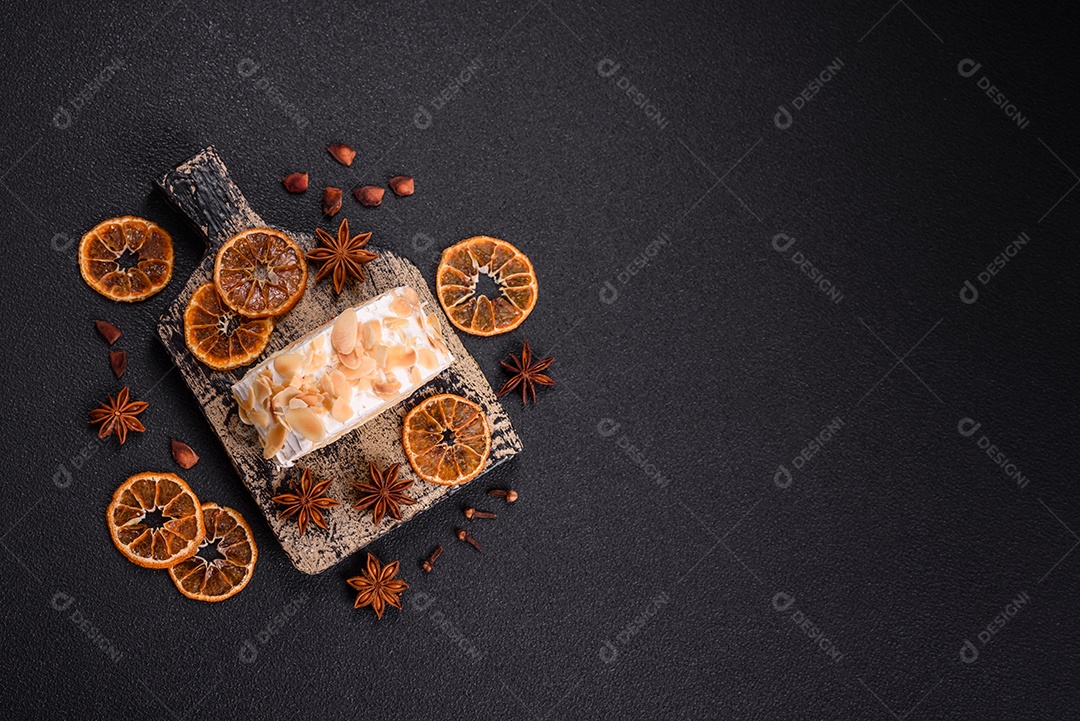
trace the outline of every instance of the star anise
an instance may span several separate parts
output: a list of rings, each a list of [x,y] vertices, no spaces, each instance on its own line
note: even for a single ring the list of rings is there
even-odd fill
[[[309,521],[322,528],[328,528],[322,511],[338,505],[339,502],[325,495],[332,481],[329,479],[315,484],[310,469],[304,469],[302,473],[300,487],[293,486],[293,493],[287,493],[276,495],[271,500],[275,503],[286,507],[278,515],[279,520],[296,516],[301,535],[303,535]]]
[[[414,505],[416,500],[406,495],[404,491],[413,484],[413,480],[408,478],[398,480],[400,464],[395,463],[382,472],[373,462],[369,462],[369,469],[372,479],[370,483],[353,482],[352,484],[360,493],[360,498],[352,507],[361,511],[371,508],[373,515],[373,524],[378,525],[386,513],[398,520],[402,520],[401,505]]]
[[[523,401],[523,405],[527,405],[527,393],[531,393],[532,401],[536,404],[536,385],[555,386],[555,381],[541,372],[548,368],[555,359],[551,357],[537,361],[533,360],[529,342],[525,340],[520,359],[511,353],[511,362],[501,361],[500,365],[514,375],[503,385],[498,393],[499,397],[520,386]]]
[[[399,568],[399,562],[395,561],[383,566],[372,554],[368,552],[366,571],[364,575],[347,579],[347,583],[359,592],[353,608],[370,606],[375,612],[380,620],[386,607],[389,605],[401,610],[400,596],[409,586],[404,580],[394,578]]]
[[[126,440],[128,431],[144,432],[146,427],[135,417],[148,407],[149,403],[130,400],[129,387],[124,387],[115,398],[108,396],[108,401],[100,403],[99,407],[90,412],[90,424],[101,424],[98,434],[98,438],[105,438],[111,433],[115,435],[122,446]]]
[[[364,265],[376,259],[379,255],[364,248],[372,234],[368,232],[351,237],[347,219],[343,219],[339,227],[336,238],[321,228],[316,228],[316,233],[321,244],[307,253],[305,257],[309,260],[322,264],[316,275],[316,282],[322,279],[331,273],[335,290],[339,295],[349,280],[365,281]]]

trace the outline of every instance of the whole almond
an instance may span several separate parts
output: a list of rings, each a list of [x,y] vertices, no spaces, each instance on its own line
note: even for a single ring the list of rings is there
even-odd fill
[[[333,144],[326,149],[337,161],[346,166],[351,166],[357,152],[349,146],[344,144]]]
[[[293,173],[286,176],[282,179],[283,184],[287,191],[291,193],[302,193],[307,190],[309,182],[309,175],[306,173]]]
[[[121,337],[122,333],[117,327],[110,323],[96,319],[94,322],[97,330],[107,342],[111,346],[115,341]]]
[[[399,175],[389,179],[388,184],[395,194],[399,196],[411,196],[414,192],[414,180],[412,177]]]
[[[370,185],[366,185],[354,190],[354,197],[363,205],[367,207],[376,207],[380,205],[385,191],[381,187]]]
[[[324,190],[323,201],[323,213],[329,216],[334,216],[341,209],[343,193],[341,188],[327,186]]]
[[[110,365],[116,377],[119,378],[123,376],[126,370],[126,366],[127,362],[126,357],[126,351],[122,350],[118,350],[116,351],[109,351],[109,357]]]
[[[185,469],[189,469],[195,465],[199,460],[199,456],[195,453],[191,447],[184,443],[175,439],[171,439],[170,444],[172,456],[176,463]]]

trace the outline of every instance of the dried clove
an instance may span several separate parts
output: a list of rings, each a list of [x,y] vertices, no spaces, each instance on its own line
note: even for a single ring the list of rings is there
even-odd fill
[[[421,567],[426,573],[430,573],[433,569],[433,566],[435,562],[441,554],[443,550],[443,546],[437,545],[429,557],[421,563]]]
[[[478,552],[482,552],[483,550],[477,540],[470,535],[463,528],[456,531],[456,537],[460,540],[468,543],[474,547]]]
[[[515,490],[509,489],[491,489],[487,491],[487,495],[491,497],[502,498],[508,503],[514,503],[518,498],[518,494]]]

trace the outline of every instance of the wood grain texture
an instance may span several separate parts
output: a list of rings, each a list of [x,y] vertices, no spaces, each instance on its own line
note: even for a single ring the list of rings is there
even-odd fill
[[[183,310],[198,285],[211,281],[215,254],[222,243],[236,233],[253,227],[266,227],[232,181],[222,160],[211,146],[164,176],[158,183],[165,196],[208,237],[209,251],[158,323],[160,337],[249,490],[296,569],[311,575],[325,570],[458,490],[418,480],[409,466],[401,444],[402,418],[421,398],[438,393],[454,393],[476,401],[484,408],[492,427],[492,449],[485,472],[522,451],[521,441],[480,368],[461,342],[419,270],[408,259],[370,245],[380,258],[367,265],[367,282],[348,288],[338,297],[329,282],[315,283],[313,271],[301,302],[278,320],[263,358],[279,350],[337,314],[396,286],[413,286],[426,307],[439,315],[447,345],[456,360],[451,367],[420,391],[329,446],[309,454],[290,470],[263,459],[255,430],[241,422],[230,389],[249,367],[227,372],[212,371],[193,357],[184,343]],[[403,521],[385,518],[376,528],[369,515],[350,508],[357,495],[350,482],[366,479],[368,460],[383,466],[400,462],[403,474],[416,479],[409,491],[418,504],[402,507]],[[279,520],[271,497],[298,481],[302,466],[310,468],[318,479],[333,478],[329,494],[342,504],[326,512],[328,530],[310,526],[302,537],[294,520]],[[305,250],[314,246],[314,234],[286,231]]]

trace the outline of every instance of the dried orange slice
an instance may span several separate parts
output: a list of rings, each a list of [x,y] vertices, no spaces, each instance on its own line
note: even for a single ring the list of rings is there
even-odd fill
[[[535,307],[538,294],[538,283],[532,264],[524,254],[508,242],[487,236],[475,236],[462,241],[443,251],[437,274],[437,296],[450,321],[459,329],[475,335],[489,336],[507,332],[517,328]],[[476,287],[481,273],[488,275],[497,283],[500,295],[491,300],[484,294],[476,295]]]
[[[216,551],[217,558],[209,559],[200,553],[169,567],[168,572],[179,591],[188,598],[209,602],[220,602],[235,595],[245,588],[252,577],[258,554],[251,529],[240,514],[235,510],[212,503],[202,504],[202,513],[206,531],[204,540],[198,551],[211,548]]]
[[[184,314],[184,332],[186,345],[195,357],[203,363],[216,370],[228,370],[250,364],[262,353],[268,342],[273,329],[273,321],[269,319],[250,319],[241,317],[223,305],[214,283],[206,283],[197,289],[187,304]]]
[[[146,472],[133,475],[116,490],[107,511],[107,522],[113,542],[123,555],[136,564],[148,568],[166,568],[195,554],[203,540],[205,532],[200,502],[189,486],[177,474]],[[148,520],[147,515],[157,516],[157,522]]]
[[[403,444],[406,455],[413,469],[423,480],[440,485],[460,485],[472,480],[483,470],[490,452],[491,442],[491,430],[485,414],[478,404],[454,394],[439,394],[426,399],[407,414],[403,423]]]
[[[296,243],[283,232],[265,228],[255,228],[240,233],[230,238],[217,253],[214,268],[214,282],[226,306],[238,313],[249,318],[266,318],[284,314],[302,297],[307,281],[307,267],[304,254]]]
[[[81,275],[88,285],[97,292],[115,301],[133,302],[143,300],[161,291],[171,279],[174,260],[172,239],[165,230],[153,222],[133,216],[123,216],[101,222],[82,237],[79,249],[79,260]]]

